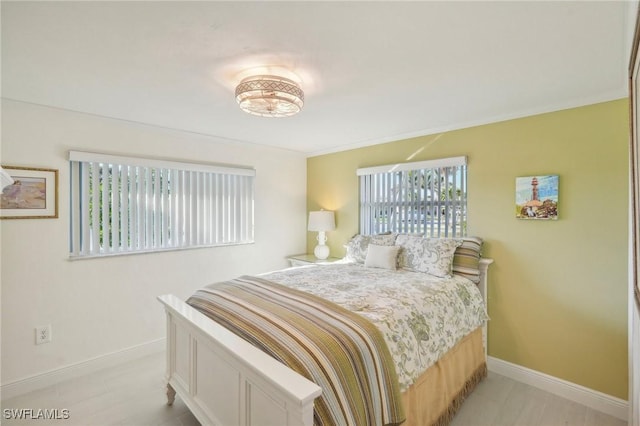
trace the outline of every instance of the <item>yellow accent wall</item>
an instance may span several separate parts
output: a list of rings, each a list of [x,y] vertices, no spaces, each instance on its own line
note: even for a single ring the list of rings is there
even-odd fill
[[[490,269],[489,292],[489,355],[623,399],[627,398],[627,261],[628,235],[628,99],[622,99],[593,105],[313,157],[307,161],[308,210],[336,210],[336,230],[327,234],[332,256],[344,256],[343,245],[359,230],[357,168],[371,166],[465,155],[468,159],[468,234],[485,238],[484,255],[496,260]],[[525,221],[514,218],[515,177],[559,174],[559,219],[555,221]],[[307,250],[312,253],[316,233],[308,233]]]

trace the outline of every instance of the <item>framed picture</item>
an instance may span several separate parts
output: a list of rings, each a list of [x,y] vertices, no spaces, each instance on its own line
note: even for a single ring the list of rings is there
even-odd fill
[[[58,188],[58,170],[50,169],[15,167],[2,165],[3,169],[13,178],[14,183],[4,188],[0,200],[0,219],[52,218],[58,218]]]
[[[558,216],[558,175],[543,175],[539,176],[516,177],[516,217],[520,219],[531,220],[557,220]]]

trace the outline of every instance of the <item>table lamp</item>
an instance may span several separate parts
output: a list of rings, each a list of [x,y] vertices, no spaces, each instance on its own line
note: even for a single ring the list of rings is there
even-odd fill
[[[318,242],[314,250],[314,255],[319,259],[325,259],[329,257],[330,249],[325,244],[327,240],[325,233],[327,231],[335,230],[335,219],[333,211],[328,211],[322,210],[320,211],[313,211],[309,213],[308,230],[318,232],[317,240]]]

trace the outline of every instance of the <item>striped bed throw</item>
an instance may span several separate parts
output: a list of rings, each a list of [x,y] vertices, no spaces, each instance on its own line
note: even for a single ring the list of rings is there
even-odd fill
[[[398,425],[405,419],[395,367],[383,337],[373,324],[364,318],[324,299],[256,277],[244,276],[236,279],[207,286],[199,290],[188,299],[187,303],[320,386],[324,392],[315,402],[314,424],[320,426],[327,425]]]

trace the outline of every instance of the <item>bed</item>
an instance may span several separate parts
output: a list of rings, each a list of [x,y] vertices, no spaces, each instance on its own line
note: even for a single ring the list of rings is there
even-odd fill
[[[257,425],[402,424],[407,426],[447,424],[467,395],[486,374],[486,299],[487,269],[493,260],[479,257],[481,240],[474,238],[459,240],[434,239],[395,234],[382,236],[355,236],[348,245],[345,260],[331,265],[294,267],[254,277],[243,277],[199,289],[186,303],[171,295],[158,297],[165,307],[167,326],[167,403],[172,403],[177,393],[203,425]],[[362,341],[345,345],[366,350],[345,357],[335,348],[347,334],[362,335]],[[300,321],[287,316],[292,310],[296,316],[304,306],[300,328],[279,332],[283,328]],[[433,306],[416,317],[410,305]],[[265,333],[273,324],[276,330],[273,342]],[[348,324],[345,330],[333,331],[333,323]],[[318,342],[307,340],[321,335],[334,340]],[[326,366],[346,362],[346,368],[338,370]],[[318,348],[329,348],[338,354],[319,352]],[[379,340],[384,348],[369,350]],[[306,366],[307,358],[321,366]],[[255,317],[264,317],[264,323],[253,322]],[[360,331],[372,327],[372,336]],[[437,251],[428,244],[438,244]]]

